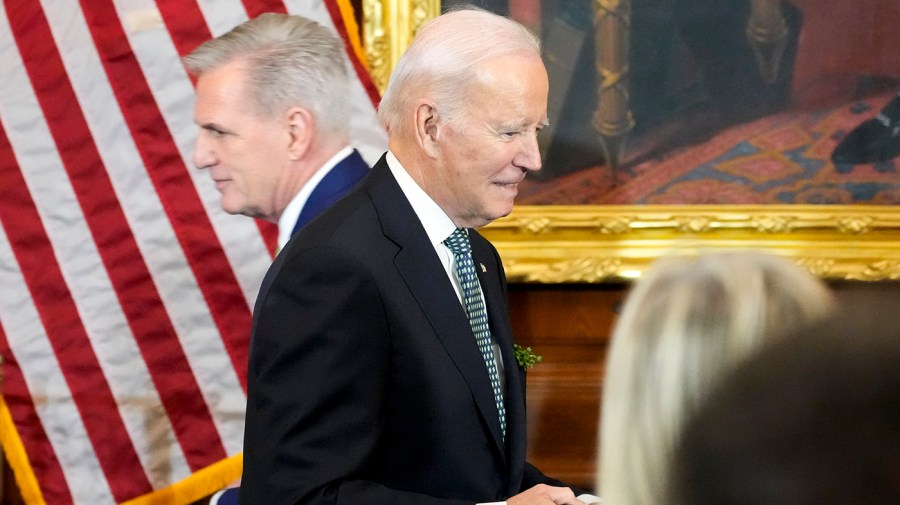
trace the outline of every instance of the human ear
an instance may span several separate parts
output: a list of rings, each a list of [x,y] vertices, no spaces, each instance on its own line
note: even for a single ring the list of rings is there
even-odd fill
[[[420,103],[415,110],[415,130],[416,138],[421,148],[431,157],[435,157],[437,153],[437,143],[439,139],[440,127],[439,120],[436,108],[433,103],[428,102],[426,103]]]
[[[293,107],[287,110],[285,123],[288,140],[288,153],[291,160],[296,160],[302,158],[308,150],[314,137],[315,126],[315,121],[310,111],[301,107]]]

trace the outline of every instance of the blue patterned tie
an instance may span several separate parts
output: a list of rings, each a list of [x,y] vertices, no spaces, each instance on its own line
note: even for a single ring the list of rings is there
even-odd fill
[[[458,279],[462,289],[465,306],[469,321],[487,368],[494,394],[495,402],[499,415],[501,431],[505,440],[505,408],[500,383],[498,370],[493,352],[492,343],[485,306],[480,289],[471,252],[471,247],[466,229],[457,229],[443,242],[453,253],[456,260],[456,267]]]

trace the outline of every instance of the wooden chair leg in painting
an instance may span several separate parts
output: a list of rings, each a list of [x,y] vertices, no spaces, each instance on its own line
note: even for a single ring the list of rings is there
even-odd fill
[[[767,84],[773,84],[778,76],[787,41],[788,29],[781,7],[781,0],[751,0],[751,12],[746,31],[747,36],[754,51],[763,80]]]
[[[630,0],[594,0],[595,11],[594,26],[596,50],[596,68],[599,76],[598,105],[594,117],[594,125],[598,132],[607,161],[616,172],[625,152],[627,135],[634,127],[634,120],[630,108],[628,87],[629,65],[630,9]]]

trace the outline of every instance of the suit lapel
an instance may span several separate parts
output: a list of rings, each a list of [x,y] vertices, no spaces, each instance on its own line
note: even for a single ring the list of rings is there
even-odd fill
[[[429,322],[432,328],[468,385],[478,408],[495,441],[495,448],[501,459],[505,459],[498,415],[488,374],[466,315],[424,229],[383,159],[374,166],[371,176],[365,182],[379,216],[385,236],[397,244],[400,249],[394,260],[395,266]]]

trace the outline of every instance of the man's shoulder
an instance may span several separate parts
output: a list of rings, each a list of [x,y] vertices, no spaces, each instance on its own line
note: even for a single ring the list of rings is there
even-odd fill
[[[311,222],[298,232],[296,239],[305,243],[340,240],[357,235],[362,231],[368,230],[377,225],[376,220],[377,216],[370,198],[360,188],[356,188],[342,199],[323,212],[318,218]]]

